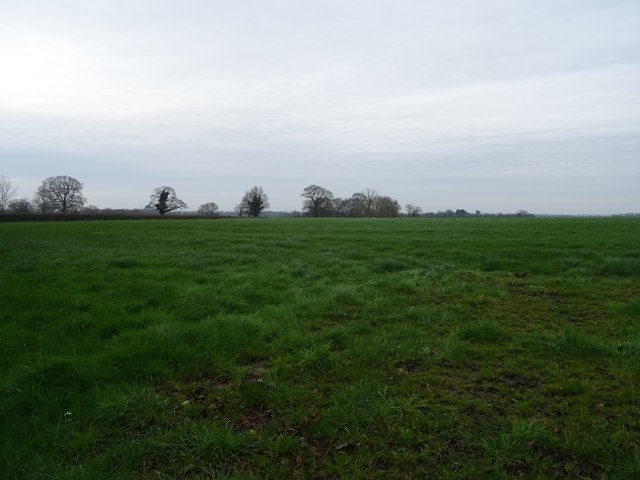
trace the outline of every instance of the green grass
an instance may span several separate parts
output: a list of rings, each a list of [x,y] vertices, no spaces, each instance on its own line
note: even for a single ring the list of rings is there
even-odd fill
[[[21,223],[0,223],[0,477],[11,479],[215,478],[222,479],[316,478],[385,479],[569,478],[640,479],[640,220],[613,217],[609,219],[290,219]]]

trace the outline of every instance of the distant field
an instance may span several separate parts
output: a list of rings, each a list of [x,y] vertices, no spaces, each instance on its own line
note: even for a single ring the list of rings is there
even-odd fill
[[[225,479],[416,479],[547,478],[640,479],[640,220],[636,219],[293,219],[0,223],[0,479],[216,478]]]

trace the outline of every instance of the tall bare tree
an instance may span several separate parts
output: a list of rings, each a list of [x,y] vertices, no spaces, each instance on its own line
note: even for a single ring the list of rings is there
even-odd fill
[[[354,217],[364,217],[368,216],[367,210],[367,201],[365,196],[362,192],[354,193],[350,199],[350,203],[349,216]]]
[[[387,196],[381,196],[377,198],[375,215],[378,217],[397,217],[401,209],[400,204],[396,200],[391,198]]]
[[[239,204],[238,203],[234,209],[234,212],[240,217],[242,217],[246,213],[246,208],[247,208],[244,202],[244,196],[242,200]]]
[[[44,187],[42,185],[37,188],[32,201],[32,204],[38,213],[46,213],[52,210],[52,208],[49,204]]]
[[[4,213],[9,206],[10,202],[15,198],[17,192],[17,188],[10,179],[2,175],[0,178],[0,213]]]
[[[214,202],[207,202],[209,203],[202,204],[198,209],[198,214],[204,216],[215,216],[219,213],[219,209],[218,205]]]
[[[63,175],[59,176],[49,177],[43,181],[36,194],[35,200],[38,206],[41,211],[56,210],[62,213],[74,212],[82,208],[87,199],[82,195],[83,184],[73,177]]]
[[[365,216],[374,216],[376,213],[376,206],[378,201],[380,197],[377,191],[373,189],[368,187],[361,192],[361,197],[364,203],[365,212]]]
[[[155,189],[151,195],[149,203],[146,207],[156,209],[161,215],[171,211],[183,208],[187,208],[187,204],[181,200],[177,198],[175,191],[171,186],[160,186]]]
[[[411,204],[407,204],[405,208],[409,217],[419,217],[422,212],[422,207]]]
[[[304,189],[301,196],[305,198],[303,208],[305,214],[314,217],[327,216],[331,215],[333,208],[333,193],[326,188],[316,185],[310,185]]]
[[[240,203],[236,208],[236,211],[241,215],[246,212],[249,216],[258,217],[264,209],[269,207],[269,200],[267,195],[263,190],[261,186],[253,186],[250,190],[246,191]]]

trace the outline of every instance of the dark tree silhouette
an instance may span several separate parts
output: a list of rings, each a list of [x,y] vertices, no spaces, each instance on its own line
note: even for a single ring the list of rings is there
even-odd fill
[[[326,188],[316,185],[310,185],[304,189],[301,196],[305,198],[303,208],[305,214],[314,217],[327,216],[331,215],[333,208],[333,193]]]
[[[219,213],[219,209],[218,205],[214,202],[210,202],[208,203],[202,204],[198,209],[198,214],[204,216],[215,216]]]
[[[367,188],[361,192],[354,193],[351,198],[351,209],[350,216],[357,217],[371,217],[376,215],[377,203],[380,197],[378,193],[373,188]]]
[[[82,195],[83,184],[73,177],[64,175],[60,176],[49,177],[43,181],[36,193],[35,200],[40,211],[45,212],[49,210],[56,210],[63,213],[75,212],[82,208],[86,200]]]
[[[258,217],[264,209],[269,207],[269,202],[267,194],[263,191],[262,187],[254,186],[244,194],[240,204],[235,208],[241,217],[245,211],[249,216]]]
[[[155,208],[161,215],[177,209],[186,208],[188,204],[177,198],[176,194],[173,188],[169,186],[162,186],[155,189],[150,198],[147,208]]]

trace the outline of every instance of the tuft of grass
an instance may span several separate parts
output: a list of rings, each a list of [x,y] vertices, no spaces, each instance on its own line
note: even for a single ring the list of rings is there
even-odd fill
[[[528,420],[517,420],[511,424],[510,429],[504,431],[489,439],[483,439],[481,442],[488,455],[496,459],[499,463],[508,464],[522,464],[524,460],[528,457],[527,449],[543,447],[551,447],[552,443],[552,438],[545,428],[537,422]]]
[[[607,260],[602,267],[602,273],[606,275],[624,277],[635,277],[640,276],[640,258],[632,257],[624,257],[622,258],[614,258]]]
[[[636,319],[636,320],[640,320],[640,296],[629,301],[625,302],[621,310],[624,313]]]
[[[477,321],[460,327],[456,332],[456,336],[458,339],[472,343],[481,344],[501,344],[509,338],[509,334],[506,329],[492,322],[486,321]]]
[[[336,365],[337,361],[330,342],[326,342],[318,345],[314,345],[300,352],[298,364],[304,372],[325,372],[332,369]]]
[[[640,479],[640,447],[635,446],[635,450],[632,455],[620,459],[618,464],[617,464],[612,478],[619,480],[636,480]]]
[[[108,260],[108,265],[112,267],[120,268],[125,269],[132,268],[138,265],[138,261],[134,259],[128,258],[120,258],[116,259]]]
[[[552,342],[553,346],[557,352],[563,355],[586,358],[595,358],[610,355],[611,349],[605,344],[596,340],[582,331],[571,327],[563,329],[560,333],[556,335]]]
[[[372,269],[377,273],[390,273],[402,270],[407,268],[405,263],[396,259],[391,258],[381,259],[376,261]]]

